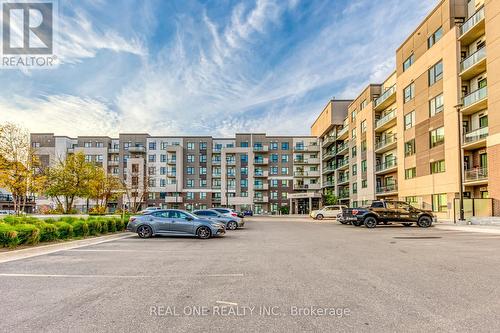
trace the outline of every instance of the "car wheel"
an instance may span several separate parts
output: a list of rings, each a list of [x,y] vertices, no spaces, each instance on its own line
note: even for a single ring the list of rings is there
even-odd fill
[[[237,223],[234,221],[230,221],[227,226],[228,229],[231,230],[236,230],[237,228]]]
[[[361,226],[363,223],[364,222],[357,220],[355,220],[351,222],[351,224],[357,227]]]
[[[210,228],[205,226],[202,226],[197,229],[197,233],[196,233],[198,238],[203,239],[207,239],[211,237],[211,232]]]
[[[321,214],[318,214],[315,219],[320,220],[321,220],[325,217]]]
[[[412,223],[402,223],[403,226],[407,227],[411,227],[412,225]]]
[[[426,216],[423,216],[419,218],[417,222],[417,225],[422,228],[427,228],[431,226],[432,224],[432,219],[430,217]]]
[[[377,222],[376,218],[372,217],[367,217],[366,219],[365,217],[364,223],[365,227],[370,228],[375,228],[377,226]]]
[[[151,227],[150,227],[146,225],[141,225],[143,226],[139,226],[138,230],[137,228],[137,233],[140,238],[148,238],[152,237],[152,231]]]
[[[348,224],[348,222],[343,220],[338,221],[341,222],[339,223],[346,225],[344,224]]]

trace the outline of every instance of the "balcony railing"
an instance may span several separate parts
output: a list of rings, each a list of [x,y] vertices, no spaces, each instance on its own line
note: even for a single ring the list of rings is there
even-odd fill
[[[474,53],[464,60],[462,61],[461,66],[461,72],[462,72],[470,68],[481,61],[486,58],[486,47],[483,47]]]
[[[323,168],[323,173],[326,173],[335,171],[335,166],[327,166]]]
[[[377,128],[385,124],[396,117],[396,110],[392,110],[392,111],[388,113],[384,116],[378,120],[376,121],[376,125],[375,127]]]
[[[391,144],[397,142],[397,138],[396,134],[393,134],[383,139],[378,141],[375,145],[375,150],[378,150]]]
[[[338,192],[338,197],[341,199],[349,198],[350,192],[349,194],[349,189],[347,188],[345,189],[343,189]]]
[[[488,178],[488,168],[475,168],[473,169],[465,170],[465,177],[464,177],[466,182],[471,182],[485,180]]]
[[[328,158],[333,158],[335,156],[334,152],[331,151],[326,153],[323,156],[323,160],[330,159]]]
[[[317,151],[319,150],[319,146],[317,145],[297,145],[293,147],[294,151]]]
[[[463,98],[463,108],[466,108],[486,98],[487,96],[487,87],[483,87],[472,92],[468,95]]]
[[[376,189],[376,193],[381,194],[396,192],[398,189],[397,184],[389,184],[385,186],[378,186]]]
[[[349,164],[349,159],[347,158],[348,159],[339,160],[336,164],[336,169],[343,167]]]
[[[118,154],[120,151],[120,149],[118,148],[108,148],[108,153],[113,154]]]
[[[254,146],[253,149],[254,152],[265,152],[269,151],[269,146],[265,145],[261,146]]]
[[[376,107],[383,103],[385,101],[396,92],[396,85],[394,85],[392,86],[382,93],[379,98],[376,99],[374,103],[374,107]]]
[[[337,137],[341,137],[342,136],[347,132],[349,128],[348,126],[345,126],[338,132]]]
[[[335,137],[330,135],[326,137],[323,141],[323,146],[326,146],[334,142],[335,141]]]
[[[254,164],[268,164],[269,162],[268,158],[263,158],[259,159],[254,159]]]
[[[484,19],[484,7],[480,9],[463,24],[460,29],[460,35],[463,35],[469,31],[479,22]]]
[[[335,186],[335,182],[333,181],[326,181],[324,182],[323,183],[323,187],[331,187]]]
[[[464,144],[468,144],[473,143],[479,141],[488,137],[488,127],[486,126],[469,132],[464,135],[464,139],[463,140]]]
[[[259,190],[268,190],[269,186],[269,184],[254,184],[254,189]]]
[[[377,172],[387,170],[397,166],[397,158],[392,158],[376,166],[376,170]]]
[[[146,148],[143,146],[130,146],[128,149],[129,152],[136,153],[144,153],[146,152]]]
[[[344,177],[340,177],[339,176],[338,181],[339,184],[344,183],[349,181],[349,176],[342,176]]]
[[[337,148],[333,151],[337,154],[343,151],[348,148],[349,144],[349,141],[346,141],[344,142],[338,146],[336,147]]]

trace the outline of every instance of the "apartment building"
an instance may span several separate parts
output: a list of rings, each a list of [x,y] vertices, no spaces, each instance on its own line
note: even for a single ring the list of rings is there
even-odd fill
[[[49,166],[73,153],[82,152],[88,161],[102,166],[107,172],[120,178],[128,189],[119,202],[112,203],[112,208],[120,207],[122,203],[128,206],[138,203],[143,207],[158,206],[165,208],[178,208],[190,210],[223,206],[232,207],[239,210],[251,209],[256,213],[276,213],[286,210],[296,213],[307,213],[321,205],[320,162],[320,148],[317,138],[310,136],[268,136],[262,133],[246,133],[236,134],[234,138],[215,138],[208,136],[177,137],[165,136],[151,136],[147,134],[121,134],[116,138],[98,136],[72,138],[41,133],[31,135],[31,142],[40,158],[43,166]],[[48,198],[39,197],[37,201],[41,205],[53,206],[53,202]],[[77,209],[84,210],[88,204],[85,200],[81,199],[76,202]]]
[[[401,199],[420,207],[433,210],[440,218],[456,218],[461,176],[464,184],[464,198],[492,200],[466,200],[466,215],[500,215],[500,187],[493,185],[495,180],[500,180],[500,171],[488,169],[488,165],[498,164],[500,150],[500,117],[488,112],[500,104],[500,88],[498,76],[500,68],[500,5],[498,1],[464,0],[442,0],[396,51],[396,70],[382,84],[371,84],[359,94],[346,110],[337,107],[337,115],[324,116],[325,109],[312,126],[312,134],[321,140],[323,149],[322,162],[322,181],[324,190],[334,189],[341,202],[356,205],[366,204],[375,199]]]

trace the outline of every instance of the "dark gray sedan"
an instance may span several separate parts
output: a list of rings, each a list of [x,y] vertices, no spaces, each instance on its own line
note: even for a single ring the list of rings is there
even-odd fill
[[[211,237],[225,234],[225,228],[224,224],[218,221],[200,218],[186,211],[173,209],[158,210],[146,215],[140,215],[131,217],[127,226],[127,230],[135,232],[142,238],[149,238],[156,235],[196,236],[202,239],[207,239]]]
[[[226,228],[230,230],[235,230],[240,227],[244,227],[244,222],[241,218],[233,216],[227,216],[221,213],[214,209],[204,209],[200,210],[196,210],[192,212],[201,218],[205,218],[207,219],[219,221],[224,223]]]

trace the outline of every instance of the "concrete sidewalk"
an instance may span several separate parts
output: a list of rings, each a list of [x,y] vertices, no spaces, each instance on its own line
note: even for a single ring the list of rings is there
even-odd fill
[[[460,231],[469,232],[482,233],[495,234],[500,235],[500,226],[496,225],[461,225],[450,223],[435,223],[434,227],[441,230],[447,230]]]
[[[18,250],[14,250],[0,253],[0,264],[6,262],[48,254],[63,250],[67,250],[86,246],[98,244],[134,236],[135,234],[124,232],[120,232],[120,233],[109,235],[84,239],[81,240],[69,241],[53,244],[32,247]]]

